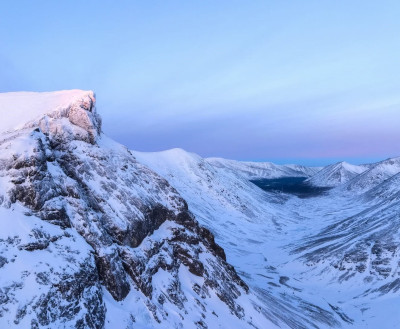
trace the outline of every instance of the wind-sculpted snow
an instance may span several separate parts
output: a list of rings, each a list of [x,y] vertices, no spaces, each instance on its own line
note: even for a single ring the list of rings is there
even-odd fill
[[[270,323],[252,304],[257,298],[249,294],[247,285],[226,261],[224,250],[215,243],[213,235],[206,229],[201,227],[188,211],[186,202],[166,180],[136,161],[129,150],[105,137],[101,132],[101,121],[95,109],[95,100],[92,92],[82,92],[72,101],[59,104],[48,101],[71,96],[69,92],[64,95],[35,95],[34,100],[46,105],[25,123],[19,123],[20,128],[4,132],[0,138],[0,199],[1,205],[0,272],[6,273],[0,276],[0,328],[11,328],[165,328],[169,327],[200,328],[224,327],[228,322],[230,328],[265,328]]]

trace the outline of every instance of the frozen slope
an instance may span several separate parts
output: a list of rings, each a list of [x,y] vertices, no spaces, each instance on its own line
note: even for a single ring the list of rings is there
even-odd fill
[[[165,179],[137,161],[129,150],[104,136],[101,131],[101,121],[96,111],[94,94],[89,91],[30,94],[21,93],[22,101],[17,101],[18,95],[4,97],[0,105],[0,111],[6,118],[12,102],[20,116],[20,121],[14,120],[0,136],[0,305],[0,328],[7,328],[225,328],[229,323],[229,328],[274,328],[273,324],[254,306],[259,302],[257,297],[249,292],[248,286],[226,260],[225,252],[214,240],[214,236],[197,222],[187,208],[187,203]],[[33,107],[32,116],[23,116],[30,103]],[[9,130],[11,126],[21,128]]]

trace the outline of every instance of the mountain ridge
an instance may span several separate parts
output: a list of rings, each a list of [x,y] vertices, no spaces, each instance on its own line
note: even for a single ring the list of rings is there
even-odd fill
[[[290,164],[286,165],[278,165],[271,162],[255,162],[231,160],[227,159],[219,158],[206,158],[205,160],[213,165],[221,168],[225,167],[236,172],[240,172],[250,179],[270,178],[291,177],[309,177],[315,174],[323,168],[321,167],[310,167],[299,165]]]
[[[0,300],[3,308],[10,310],[0,314],[0,326],[9,328],[20,327],[116,328],[138,326],[149,328],[163,328],[166,321],[173,327],[202,328],[212,325],[219,326],[228,321],[233,328],[258,327],[270,322],[252,306],[258,299],[249,292],[248,287],[231,265],[226,262],[225,253],[208,230],[200,226],[192,214],[188,211],[186,202],[167,181],[137,161],[127,149],[104,136],[101,131],[101,120],[96,111],[94,93],[82,91],[73,101],[54,107],[42,109],[39,103],[35,116],[15,129],[3,132],[0,143],[0,191],[3,217],[11,219],[18,218],[19,231],[4,231],[0,239],[1,256],[0,277]],[[46,105],[53,93],[40,94]],[[79,239],[81,247],[77,250],[74,243]],[[46,262],[42,256],[55,255]]]
[[[317,173],[305,181],[305,182],[315,186],[326,187],[332,187],[340,185],[345,183],[352,179],[363,172],[367,170],[367,167],[362,165],[353,165],[343,161],[327,166],[322,169]]]

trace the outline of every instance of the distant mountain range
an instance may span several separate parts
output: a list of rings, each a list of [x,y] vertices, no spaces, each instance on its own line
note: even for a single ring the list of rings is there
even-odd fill
[[[269,162],[243,162],[234,160],[230,160],[221,158],[206,158],[207,162],[217,167],[222,168],[228,169],[232,170],[241,174],[249,179],[269,178],[292,177],[310,177],[320,171],[324,167],[309,167],[298,165],[291,164],[287,165],[279,165]]]

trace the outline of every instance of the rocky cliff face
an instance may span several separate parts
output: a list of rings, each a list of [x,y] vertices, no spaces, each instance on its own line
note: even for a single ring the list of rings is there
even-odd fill
[[[136,161],[130,151],[101,134],[101,120],[96,112],[93,92],[82,92],[81,96],[68,105],[47,112],[25,124],[21,129],[1,134],[0,140],[0,197],[3,222],[0,237],[0,326],[12,328],[108,328],[160,327],[211,328],[230,320],[231,327],[244,328],[265,323],[263,319],[259,320],[248,294],[248,287],[226,261],[223,249],[216,244],[211,233],[199,225],[188,209],[185,201],[167,181]]]

